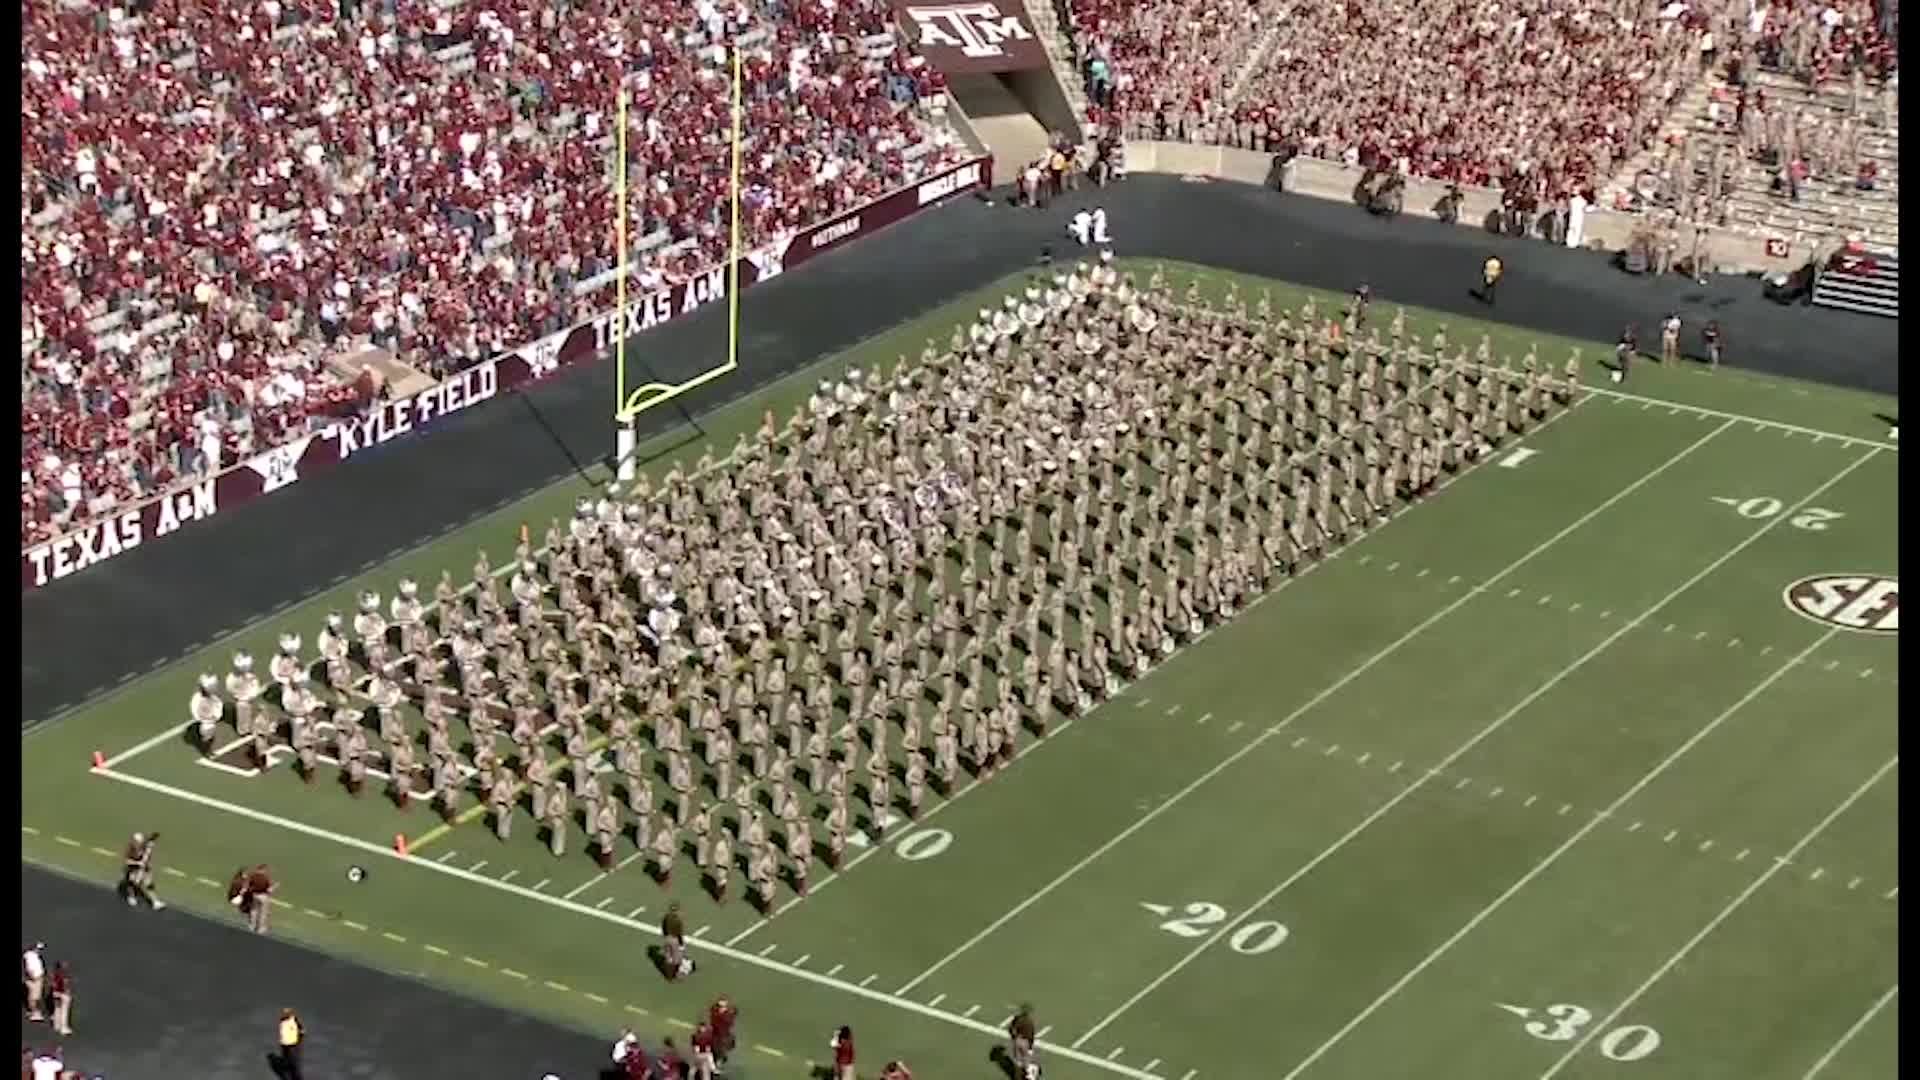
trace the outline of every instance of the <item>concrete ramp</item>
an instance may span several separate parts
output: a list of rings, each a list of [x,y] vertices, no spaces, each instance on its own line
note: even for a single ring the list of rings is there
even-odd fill
[[[1019,171],[1045,153],[1048,147],[1048,131],[1003,78],[993,73],[950,77],[949,90],[952,101],[966,116],[994,159],[994,178],[996,183],[1011,183]]]

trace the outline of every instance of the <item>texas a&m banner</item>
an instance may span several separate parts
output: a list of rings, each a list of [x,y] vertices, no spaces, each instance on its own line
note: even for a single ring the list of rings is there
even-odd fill
[[[1047,67],[1049,60],[1019,0],[963,0],[959,2],[921,2],[917,0],[891,0],[900,24],[907,37],[935,68],[950,75],[1003,72]]]

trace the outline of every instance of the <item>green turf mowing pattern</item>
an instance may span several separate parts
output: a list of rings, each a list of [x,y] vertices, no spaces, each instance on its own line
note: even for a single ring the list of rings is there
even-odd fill
[[[632,865],[602,876],[574,843],[559,861],[536,844],[526,818],[502,845],[478,821],[457,827],[402,862],[365,849],[426,832],[434,818],[299,785],[287,770],[249,779],[203,767],[178,737],[194,675],[244,647],[265,656],[282,628],[309,633],[363,588],[467,572],[480,545],[502,563],[523,520],[538,534],[584,487],[557,485],[29,735],[22,772],[26,857],[105,880],[128,831],[162,830],[163,893],[193,909],[223,915],[220,888],[236,864],[266,858],[281,870],[277,933],[594,1031],[633,1024],[666,1034],[722,990],[743,1003],[750,1075],[800,1075],[838,1023],[854,1024],[869,1055],[902,1056],[932,1076],[991,1075],[989,1034],[1020,1001],[1034,1002],[1049,1045],[1048,1077],[1281,1078],[1310,1058],[1301,1076],[1533,1078],[1577,1047],[1557,1076],[1799,1078],[1832,1050],[1821,1076],[1892,1077],[1898,1000],[1867,1016],[1897,977],[1897,770],[1861,788],[1896,752],[1897,639],[1835,632],[1786,609],[1780,590],[1811,573],[1896,573],[1896,450],[1876,447],[1885,399],[1736,373],[1644,364],[1618,390],[1590,363],[1594,396],[1499,456],[1279,590],[1068,729],[1024,748],[1014,767],[890,836],[772,920],[695,895],[685,866],[672,889],[706,942],[733,942],[737,960],[707,952],[694,985],[662,985],[643,953],[669,896]],[[703,420],[718,454],[771,407],[782,416],[833,368],[915,355],[1006,285],[970,296]],[[1177,296],[1191,277],[1297,310],[1303,290],[1184,266],[1167,268]],[[1487,326],[1498,353],[1561,369],[1572,344]],[[94,749],[114,757],[150,741],[118,770],[255,816],[85,774]],[[1482,328],[1452,319],[1447,335],[1471,354]],[[1411,311],[1408,323],[1424,343],[1441,320]]]

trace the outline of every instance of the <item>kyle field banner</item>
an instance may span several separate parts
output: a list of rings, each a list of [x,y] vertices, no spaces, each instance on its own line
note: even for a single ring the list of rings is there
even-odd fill
[[[219,474],[92,523],[49,542],[22,552],[22,588],[33,589],[70,576],[131,549],[260,496],[283,489],[370,449],[432,428],[443,419],[605,353],[615,339],[617,312],[608,312],[486,362],[412,396],[384,402],[364,416],[341,421],[255,456]],[[991,186],[990,158],[966,162],[743,256],[739,275],[743,289],[955,196]],[[726,298],[727,268],[718,267],[630,302],[624,331],[630,336]]]
[[[1046,67],[1050,62],[1028,19],[1020,0],[969,0],[965,2],[917,2],[913,0],[891,0],[901,26],[908,37],[935,68],[950,75],[1006,72]]]

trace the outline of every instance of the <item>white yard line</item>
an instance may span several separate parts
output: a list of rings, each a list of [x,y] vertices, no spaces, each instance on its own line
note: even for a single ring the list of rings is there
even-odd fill
[[[1593,815],[1584,825],[1505,890],[1335,1032],[1288,1073],[1286,1080],[1293,1080],[1358,1027],[1518,893],[1557,862],[1568,851],[1620,811],[1630,801],[1745,706],[1754,701],[1840,631],[1834,627],[1793,658],[1781,665],[1667,756],[1603,810]]]
[[[1837,440],[1845,444],[1895,452],[1899,449],[1898,444],[1836,433],[1664,399],[1646,397],[1601,386],[1583,384],[1581,389],[1587,393],[1650,406],[1655,404],[1668,406],[1681,411],[1734,423],[1749,423],[1764,428]]]
[[[1899,988],[1897,982],[1877,999],[1861,1017],[1812,1065],[1804,1076],[1802,1080],[1814,1080],[1867,1025],[1897,996]]]
[[[1157,806],[1001,916],[900,988],[899,993],[907,992],[988,937],[1218,775],[1262,746],[1265,742],[1439,622],[1532,561],[1541,554],[1682,461],[1713,438],[1733,425],[1730,421],[1705,434],[1484,581],[1470,589],[1340,677],[1274,725]]]
[[[1568,677],[1756,542],[1770,531],[1876,455],[1879,451],[1869,450],[1798,501],[1788,512],[1769,519],[1745,538],[1671,591],[1638,616],[1622,625],[1584,654],[1552,676],[1489,724],[1478,731],[1415,781],[1389,799],[1231,921],[1203,940],[1184,957],[1103,1019],[1072,1045],[1078,1047],[1183,969],[1221,939],[1234,931],[1279,895],[1336,853],[1432,780],[1446,771],[1474,748],[1548,693]],[[1397,991],[1397,986],[1384,995],[1332,1039],[1312,1054],[1289,1074],[1290,1080],[1380,1004]],[[1667,763],[1663,764],[1629,792],[1629,796],[1664,769]],[[1452,945],[1448,941],[1422,964],[1430,963]],[[1573,838],[1581,837],[1607,815],[1603,813]],[[1838,629],[1827,632],[1814,647],[1830,638]],[[1783,673],[1799,662],[1797,658],[1779,670]],[[1422,970],[1418,966],[1400,985]],[[1727,430],[1729,422],[1721,425],[1715,432]],[[1543,870],[1548,863],[1544,863],[1535,871]],[[1559,850],[1548,861],[1558,858]],[[1491,907],[1481,915],[1491,913]],[[1496,904],[1504,902],[1504,895]]]
[[[93,775],[359,851],[372,857],[392,860],[424,872],[434,873],[552,907],[650,937],[659,937],[657,928],[614,913],[448,865],[402,856],[388,847],[138,776],[105,768],[89,769]],[[1004,1035],[1003,1028],[933,1008],[900,996],[860,986],[712,942],[689,942],[690,948],[852,995],[997,1039]],[[1048,1044],[1041,1047],[1048,1053],[1132,1080],[1162,1080],[1157,1075],[1062,1046]]]
[[[1883,778],[1898,766],[1899,758],[1897,754],[1882,765],[1838,805],[1803,835],[1782,858],[1776,859],[1605,1017],[1572,1044],[1556,1062],[1541,1074],[1540,1080],[1551,1080],[1600,1033],[1610,1029],[1620,1016],[1684,960],[1708,937]]]

